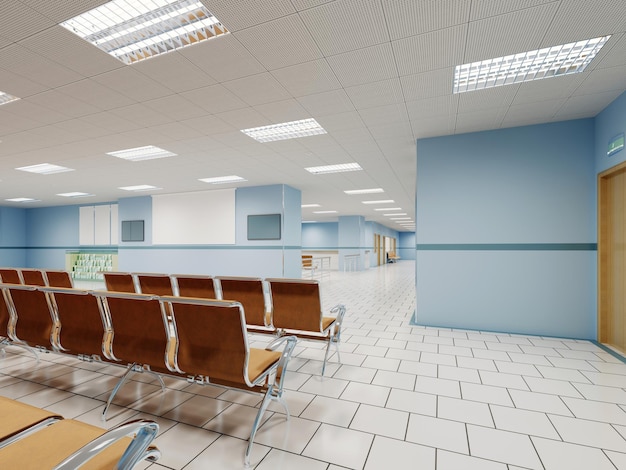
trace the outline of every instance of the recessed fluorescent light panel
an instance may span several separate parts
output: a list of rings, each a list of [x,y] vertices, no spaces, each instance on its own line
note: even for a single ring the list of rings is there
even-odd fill
[[[262,143],[304,137],[315,135],[326,134],[326,130],[322,128],[316,120],[311,118],[302,120],[288,122],[260,127],[240,130],[245,134]]]
[[[326,214],[337,213],[337,211],[333,210],[328,210],[326,211],[313,211],[314,214]]]
[[[320,204],[305,204],[301,205],[301,208],[308,208],[321,207]]]
[[[12,202],[26,203],[29,202],[35,202],[39,201],[37,199],[29,198],[13,198],[9,199],[5,199],[5,201]]]
[[[133,186],[120,187],[118,188],[124,190],[129,191],[144,191],[162,189],[151,185],[135,185]]]
[[[198,0],[113,0],[87,12],[61,23],[63,27],[125,63],[130,64],[219,36],[228,32],[215,16]]]
[[[71,198],[73,198],[90,197],[95,195],[87,193],[81,192],[69,192],[67,193],[60,193],[56,195],[59,196]]]
[[[558,76],[582,72],[593,59],[611,36],[605,36],[546,48],[460,65],[455,67],[453,93],[459,93]]]
[[[396,221],[401,220],[408,221],[412,219],[409,217],[394,217],[389,220],[392,220]]]
[[[373,210],[378,211],[388,211],[403,210],[399,207],[389,207],[387,208],[376,208]]]
[[[21,99],[19,98],[3,92],[0,92],[0,105],[2,105]]]
[[[221,184],[248,181],[241,177],[234,175],[217,177],[198,179],[200,181],[212,184]]]
[[[392,200],[371,200],[369,201],[362,201],[363,204],[384,204],[393,203],[396,201]]]
[[[406,213],[392,213],[388,214],[383,214],[383,216],[393,217],[398,216],[404,216],[408,214]]]
[[[51,174],[65,172],[74,171],[73,169],[57,165],[46,163],[41,164],[15,168],[17,170],[47,175],[47,174]]]
[[[355,163],[349,163],[345,164],[340,164],[323,166],[304,168],[311,173],[316,174],[322,174],[343,172],[358,171],[362,170],[359,164]]]
[[[111,152],[107,152],[107,154],[115,157],[131,161],[138,161],[176,156],[176,154],[158,147],[152,146],[145,146],[141,147]]]
[[[345,190],[344,193],[350,195],[367,194],[382,193],[385,191],[381,188],[373,188],[371,189],[351,190]]]

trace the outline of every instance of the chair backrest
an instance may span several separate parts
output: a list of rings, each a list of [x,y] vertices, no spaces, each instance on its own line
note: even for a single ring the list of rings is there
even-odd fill
[[[15,341],[21,341],[32,347],[40,346],[51,350],[53,343],[53,332],[57,324],[49,305],[47,295],[36,286],[16,285],[6,285],[2,286],[5,291],[7,302],[12,305],[15,316],[9,323],[9,337]]]
[[[273,324],[275,328],[322,332],[322,311],[319,284],[317,280],[287,279],[267,279],[270,291],[273,309]]]
[[[169,368],[167,367],[169,350],[169,329],[166,316],[158,297],[145,294],[113,293],[106,292],[96,292],[95,295],[101,297],[109,318],[113,332],[113,337],[111,349],[113,357],[121,362],[149,365],[152,370],[168,372]]]
[[[54,287],[69,288],[73,288],[73,281],[68,271],[45,270],[44,273],[47,286]]]
[[[38,286],[46,286],[46,281],[44,275],[42,271],[37,269],[22,269],[20,270],[23,281],[23,284],[27,285]]]
[[[177,357],[178,368],[187,374],[207,376],[213,382],[227,385],[245,383],[244,375],[247,371],[249,352],[244,314],[240,303],[229,301],[189,299],[176,297],[162,299],[169,303],[178,342]]]
[[[217,294],[215,289],[214,280],[212,276],[192,275],[173,275],[172,277],[177,285],[178,295],[181,297],[186,297],[210,299],[217,299]]]
[[[165,274],[135,274],[141,293],[163,296],[170,296],[174,295],[171,277]]]
[[[55,305],[59,326],[55,340],[56,346],[62,351],[76,355],[98,356],[108,358],[107,345],[110,340],[110,327],[101,307],[100,299],[84,290],[64,288],[53,288],[49,287],[40,289],[49,293],[50,301]]]
[[[13,268],[0,268],[0,279],[2,283],[13,284],[23,284],[22,278],[21,278],[18,270]]]
[[[104,272],[103,274],[107,291],[114,292],[136,293],[134,280],[132,274],[128,273],[116,272]]]
[[[313,256],[311,255],[301,255],[302,261],[302,267],[305,269],[311,269],[313,266]]]
[[[246,323],[250,325],[266,326],[268,324],[266,312],[265,293],[263,289],[263,280],[255,277],[218,277],[222,293],[222,299],[235,301],[241,304],[245,313]]]

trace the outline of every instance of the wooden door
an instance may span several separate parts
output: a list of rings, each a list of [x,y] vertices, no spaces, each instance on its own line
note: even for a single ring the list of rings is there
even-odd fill
[[[598,178],[598,291],[598,340],[614,347],[626,353],[626,162],[600,174]]]

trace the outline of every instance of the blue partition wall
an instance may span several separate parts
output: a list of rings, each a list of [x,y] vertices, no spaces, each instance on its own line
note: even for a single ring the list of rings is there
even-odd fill
[[[596,338],[596,260],[594,142],[594,120],[586,119],[565,122],[419,140],[417,144],[416,271],[417,305],[415,320],[418,324],[482,330],[581,338]]]

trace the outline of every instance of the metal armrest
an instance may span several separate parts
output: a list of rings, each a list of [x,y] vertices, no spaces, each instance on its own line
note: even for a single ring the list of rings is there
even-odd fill
[[[133,468],[137,462],[147,457],[154,461],[159,458],[160,452],[156,449],[148,449],[157,434],[160,426],[155,422],[146,420],[136,420],[125,423],[110,430],[87,444],[56,466],[54,470],[74,470],[78,468],[105,448],[130,434],[135,434],[135,436],[116,465],[115,470],[129,470]]]
[[[331,313],[336,314],[336,320],[333,335],[338,341],[341,330],[342,323],[346,312],[346,308],[343,304],[339,304],[335,306],[330,310]]]
[[[296,346],[298,339],[296,336],[291,335],[289,336],[283,336],[276,338],[267,345],[265,349],[273,351],[277,349],[285,343],[286,343],[282,352],[282,354],[278,362],[277,371],[278,371],[275,377],[275,384],[278,389],[277,393],[282,395],[283,383],[288,363]]]

